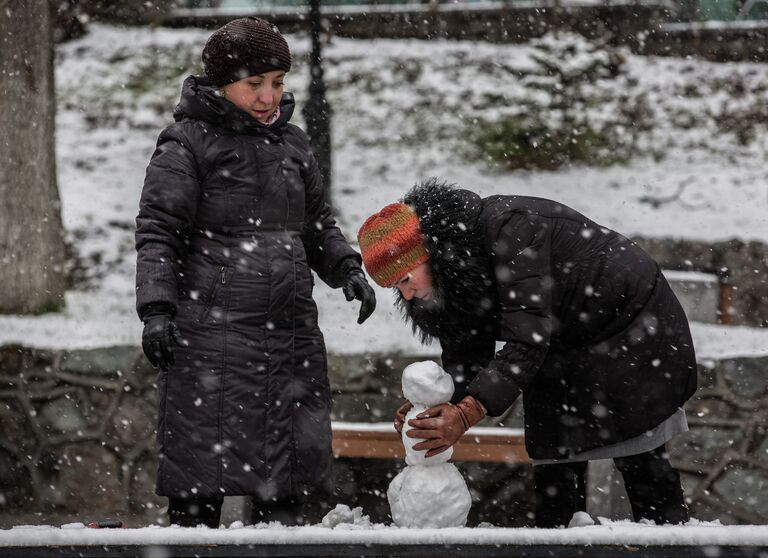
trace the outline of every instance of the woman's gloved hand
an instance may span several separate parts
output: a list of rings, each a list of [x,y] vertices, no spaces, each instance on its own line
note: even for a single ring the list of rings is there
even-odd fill
[[[397,432],[400,433],[402,432],[402,428],[405,421],[406,414],[411,410],[413,406],[410,401],[407,401],[397,409],[395,413],[394,420],[394,426]]]
[[[179,329],[173,319],[173,314],[169,307],[164,305],[157,307],[149,307],[143,314],[144,327],[142,337],[142,350],[152,365],[165,371],[175,362],[174,355],[174,346],[186,346],[187,342],[182,337]]]
[[[337,283],[341,285],[342,289],[347,301],[352,301],[356,299],[361,301],[361,305],[357,323],[361,324],[372,314],[376,307],[376,299],[374,290],[367,281],[364,273],[356,257],[346,257],[339,262],[334,270],[334,276],[338,278]]]
[[[412,438],[419,438],[425,440],[414,445],[413,449],[417,451],[428,450],[424,457],[431,457],[443,452],[456,443],[463,434],[472,426],[478,423],[487,414],[481,403],[472,396],[467,396],[456,404],[445,403],[430,408],[410,420],[409,425],[413,428],[405,434]]]
[[[358,269],[349,272],[344,280],[343,291],[347,301],[351,301],[357,299],[361,301],[361,305],[358,318],[357,323],[361,324],[372,314],[376,307],[376,299],[374,291],[367,281],[362,269]]]

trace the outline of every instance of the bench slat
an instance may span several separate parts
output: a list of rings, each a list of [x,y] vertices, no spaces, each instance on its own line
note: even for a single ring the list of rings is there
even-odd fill
[[[333,434],[333,452],[335,457],[375,458],[384,459],[404,459],[405,453],[400,436],[393,428],[389,431],[366,429],[344,428],[334,425]],[[452,461],[467,461],[521,463],[529,463],[530,459],[524,447],[524,438],[522,434],[487,434],[487,428],[481,433],[475,433],[471,431],[461,438],[454,448]]]

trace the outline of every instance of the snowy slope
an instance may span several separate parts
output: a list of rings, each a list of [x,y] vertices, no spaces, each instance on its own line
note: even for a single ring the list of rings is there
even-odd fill
[[[756,64],[720,64],[669,58],[643,58],[626,53],[626,74],[612,86],[647,95],[658,125],[646,139],[667,155],[660,160],[639,157],[626,166],[603,168],[574,168],[553,172],[500,172],[460,157],[457,137],[473,117],[514,112],[517,100],[526,93],[511,70],[530,66],[530,46],[463,42],[395,40],[359,41],[336,39],[326,51],[326,77],[333,111],[334,199],[341,227],[351,240],[366,216],[400,197],[414,181],[435,174],[484,194],[521,193],[557,199],[626,234],[711,240],[734,238],[768,241],[768,199],[766,195],[768,132],[757,125],[755,140],[747,147],[717,129],[715,115],[757,104],[768,87],[768,67]],[[57,161],[65,227],[81,258],[80,284],[66,296],[67,310],[58,316],[0,317],[0,345],[13,342],[48,348],[95,347],[138,343],[141,328],[133,310],[133,227],[145,169],[159,131],[168,122],[184,75],[198,71],[199,53],[208,30],[130,29],[93,25],[87,37],[57,47]],[[378,289],[379,308],[364,326],[355,325],[357,307],[345,302],[342,295],[319,284],[316,294],[330,352],[434,352],[434,348],[420,348],[391,306],[391,293]],[[694,325],[698,353],[706,356],[768,354],[768,331]],[[288,39],[297,62],[286,83],[296,94],[299,109],[305,102],[307,38],[292,36]],[[697,123],[684,130],[669,123],[675,114],[691,115]],[[656,207],[642,200],[649,198],[674,198]],[[735,94],[731,83],[742,84]],[[301,125],[300,109],[294,118]]]

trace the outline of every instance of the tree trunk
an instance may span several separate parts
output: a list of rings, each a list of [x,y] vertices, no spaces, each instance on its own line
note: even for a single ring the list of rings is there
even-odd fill
[[[51,17],[47,0],[0,0],[0,157],[0,313],[37,313],[61,309],[66,282],[64,266],[65,247],[56,179],[54,133],[55,106]]]

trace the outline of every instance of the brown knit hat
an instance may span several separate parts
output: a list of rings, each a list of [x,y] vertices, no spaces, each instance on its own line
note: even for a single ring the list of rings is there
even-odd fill
[[[389,287],[415,268],[430,259],[420,227],[418,216],[411,207],[402,203],[394,203],[387,206],[367,219],[358,232],[358,240],[364,264],[371,278],[381,287]]]
[[[230,22],[218,29],[210,36],[202,52],[202,59],[205,73],[215,85],[222,86],[250,76],[276,70],[290,71],[291,65],[291,55],[287,43],[276,27],[263,19],[252,17],[244,17]]]

